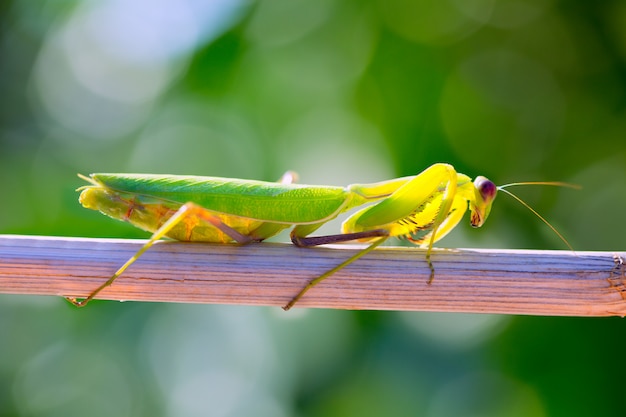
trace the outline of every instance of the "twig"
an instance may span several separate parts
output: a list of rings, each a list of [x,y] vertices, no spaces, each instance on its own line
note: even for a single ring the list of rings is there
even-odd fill
[[[597,316],[626,315],[626,299],[625,252],[592,252],[501,250],[434,250],[432,258],[436,273],[434,283],[427,285],[429,270],[424,258],[424,251],[418,249],[381,247],[335,274],[308,292],[295,307],[321,307],[343,309],[370,309],[548,315]],[[305,249],[286,244],[261,243],[244,246],[164,242],[149,250],[114,283],[97,296],[102,299],[283,306],[310,280],[336,265],[359,249],[353,246],[324,247]],[[0,293],[69,296],[86,296],[140,248],[144,241],[137,240],[70,238],[0,235]]]

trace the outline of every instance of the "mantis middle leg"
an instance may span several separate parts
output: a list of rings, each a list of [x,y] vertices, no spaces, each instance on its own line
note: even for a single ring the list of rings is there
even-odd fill
[[[379,183],[372,185],[353,185],[348,188],[362,197],[373,196],[382,201],[359,211],[346,220],[343,225],[344,234],[315,237],[306,237],[321,225],[299,225],[292,231],[292,241],[299,246],[313,246],[322,244],[343,242],[352,240],[378,238],[368,246],[337,266],[312,280],[283,308],[287,311],[310,289],[334,273],[365,255],[392,236],[403,237],[419,244],[427,242],[426,260],[431,271],[428,284],[434,279],[434,267],[431,260],[431,252],[435,241],[444,235],[456,225],[467,207],[467,203],[457,198],[457,174],[453,167],[447,164],[435,164],[413,178],[401,181],[395,180],[388,183]]]

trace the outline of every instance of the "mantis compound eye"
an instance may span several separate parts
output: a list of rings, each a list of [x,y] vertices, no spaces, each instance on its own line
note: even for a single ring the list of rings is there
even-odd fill
[[[474,185],[480,195],[486,203],[490,203],[495,197],[497,193],[497,186],[493,182],[482,176],[478,176],[474,181]]]
[[[477,176],[473,184],[475,193],[474,198],[470,203],[471,216],[470,220],[472,227],[480,227],[486,220],[490,212],[492,203],[496,196],[498,188],[493,182],[482,176]]]

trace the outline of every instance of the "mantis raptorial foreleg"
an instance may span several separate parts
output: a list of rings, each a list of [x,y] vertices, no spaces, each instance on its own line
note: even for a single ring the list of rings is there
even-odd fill
[[[456,194],[457,186],[457,173],[451,166],[446,164],[436,164],[410,180],[396,180],[370,185],[353,185],[351,191],[363,197],[370,197],[379,199],[384,196],[383,200],[354,214],[344,224],[344,234],[314,237],[305,237],[318,225],[308,225],[296,226],[291,234],[292,242],[299,246],[312,246],[361,239],[379,238],[368,246],[337,266],[312,280],[283,308],[288,311],[306,292],[329,276],[363,256],[392,236],[401,236],[420,244],[428,241],[428,249],[426,253],[426,261],[430,270],[429,285],[434,278],[434,267],[431,260],[432,247],[438,235],[440,226],[444,225],[449,218]],[[417,231],[427,233],[418,240],[412,237]],[[453,220],[458,222],[456,215]]]
[[[435,271],[431,259],[431,255],[434,242],[443,236],[456,225],[467,207],[465,200],[458,200],[456,204],[465,207],[458,213],[454,213],[453,206],[457,197],[458,177],[453,167],[447,164],[434,164],[418,175],[405,182],[392,181],[371,187],[358,185],[352,186],[353,191],[362,195],[379,194],[384,194],[388,196],[379,203],[361,210],[347,220],[344,224],[344,230],[358,230],[381,228],[388,231],[389,236],[403,237],[412,242],[427,247],[425,258],[430,270],[428,284],[433,282]]]

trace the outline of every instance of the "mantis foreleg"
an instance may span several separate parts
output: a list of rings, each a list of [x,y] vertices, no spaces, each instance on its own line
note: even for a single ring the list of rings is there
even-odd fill
[[[450,220],[451,210],[457,194],[457,174],[453,167],[447,164],[436,164],[411,179],[402,179],[379,183],[349,186],[350,191],[367,199],[383,199],[378,203],[360,210],[343,223],[344,234],[315,237],[306,237],[320,225],[318,224],[297,226],[292,233],[292,242],[299,246],[311,246],[360,239],[381,237],[369,246],[334,268],[310,281],[283,309],[288,310],[311,288],[329,276],[363,256],[392,236],[403,237],[423,245],[428,245],[425,258],[430,270],[429,285],[434,278],[435,271],[431,259],[432,247],[438,237],[444,234],[460,220],[460,215],[452,216],[453,223],[445,221]],[[418,232],[424,234],[418,238],[412,237]]]

